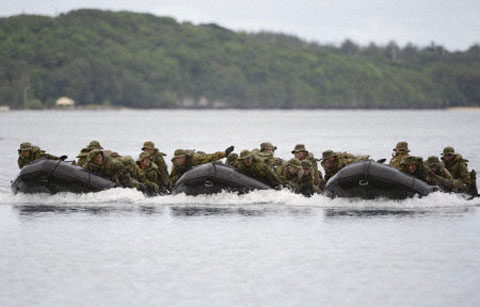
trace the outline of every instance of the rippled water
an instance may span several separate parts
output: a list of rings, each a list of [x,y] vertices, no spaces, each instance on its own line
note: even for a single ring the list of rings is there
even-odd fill
[[[143,141],[152,140],[170,157],[175,148],[194,148],[206,151],[222,150],[232,144],[239,150],[256,146],[263,141],[270,141],[279,147],[278,155],[288,159],[295,143],[304,143],[318,157],[325,148],[359,154],[370,153],[373,158],[388,157],[397,140],[408,140],[413,154],[425,156],[440,153],[444,146],[452,145],[470,160],[469,166],[478,169],[480,165],[480,145],[476,138],[480,131],[480,112],[440,111],[114,111],[92,112],[57,111],[53,112],[0,112],[0,306],[233,306],[409,305],[432,306],[478,306],[480,302],[480,201],[440,193],[401,201],[380,200],[370,201],[337,199],[331,200],[321,196],[307,198],[284,191],[260,191],[245,195],[227,194],[192,197],[182,195],[146,198],[139,192],[123,189],[80,195],[12,195],[9,189],[10,181],[17,175],[16,150],[20,142],[29,140],[54,154],[67,154],[73,158],[91,139],[98,139],[106,148],[137,157]]]

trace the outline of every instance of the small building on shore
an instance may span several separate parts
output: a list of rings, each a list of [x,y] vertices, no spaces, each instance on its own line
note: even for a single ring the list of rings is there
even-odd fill
[[[72,99],[68,97],[59,97],[61,98],[57,99],[56,104],[55,102],[56,107],[63,108],[73,108],[75,105],[75,101]]]

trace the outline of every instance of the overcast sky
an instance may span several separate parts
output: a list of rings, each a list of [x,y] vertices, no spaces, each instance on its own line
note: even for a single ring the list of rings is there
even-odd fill
[[[95,0],[0,0],[0,16],[10,16],[24,13],[54,16],[74,9],[89,8],[145,12],[160,16],[170,16],[181,22],[189,21],[195,24],[212,22],[233,30],[241,30],[250,32],[264,30],[292,34],[304,39],[321,43],[339,43],[348,38],[362,45],[366,45],[372,41],[378,44],[385,44],[393,40],[403,47],[408,41],[422,47],[434,42],[451,50],[465,50],[472,45],[480,43],[480,0],[297,0]]]

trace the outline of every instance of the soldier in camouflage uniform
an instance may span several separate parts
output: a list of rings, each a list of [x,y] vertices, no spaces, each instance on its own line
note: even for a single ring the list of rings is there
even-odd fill
[[[462,188],[462,184],[458,181],[453,178],[449,171],[445,168],[443,164],[437,156],[431,156],[426,160],[425,165],[427,177],[426,179],[427,183],[440,186],[444,190],[450,192],[457,192]]]
[[[291,153],[294,154],[295,158],[303,162],[303,161],[308,160],[312,163],[313,173],[312,175],[314,176],[316,181],[319,182],[324,179],[323,178],[322,173],[319,171],[317,162],[321,161],[320,160],[315,158],[313,154],[313,153],[307,151],[304,144],[297,144],[294,149]]]
[[[402,160],[401,164],[400,162],[401,171],[423,181],[427,181],[427,174],[424,165],[422,157],[410,156]]]
[[[155,147],[154,143],[150,141],[146,141],[143,146],[142,151],[146,151],[150,153],[150,157],[151,161],[157,165],[159,175],[158,179],[159,185],[164,187],[169,188],[170,184],[167,164],[164,159],[165,156],[167,156],[165,153],[161,152]]]
[[[35,160],[43,158],[53,160],[64,160],[68,157],[64,155],[60,157],[57,157],[47,153],[39,148],[40,147],[34,146],[29,142],[25,142],[20,144],[20,148],[18,151],[19,156],[17,162],[20,169]]]
[[[409,151],[408,147],[408,143],[403,141],[397,143],[396,148],[393,149],[394,153],[393,152],[392,157],[389,164],[390,165],[398,169],[401,169],[400,164],[403,159],[409,156],[410,149]]]
[[[119,186],[127,185],[129,184],[120,180],[125,177],[125,173],[126,171],[122,163],[115,158],[113,156],[111,151],[102,150],[98,149],[94,149],[89,153],[87,157],[87,161],[83,168],[92,173],[100,176],[105,177],[115,182]]]
[[[193,150],[187,150],[179,149],[175,150],[174,155],[171,161],[173,163],[171,172],[169,177],[170,183],[173,186],[184,173],[192,169],[192,167],[207,163],[216,161],[226,157],[234,150],[234,146],[229,146],[225,151],[221,152],[216,152],[212,154],[207,154],[203,152],[196,152]]]
[[[158,168],[156,164],[150,160],[150,153],[144,150],[139,156],[136,163],[138,167],[139,177],[141,178],[141,182],[145,184],[149,192],[155,194],[159,192],[159,181],[158,183],[159,172]]]
[[[288,161],[285,165],[280,166],[277,171],[277,175],[280,179],[283,185],[298,193],[300,186],[300,182],[303,176],[302,162],[296,158],[292,158],[292,159]]]
[[[140,170],[136,164],[135,160],[130,156],[123,156],[114,159],[123,164],[125,171],[121,176],[120,180],[126,187],[135,188],[142,191],[146,191],[145,185],[141,182],[142,178],[140,172]]]
[[[445,147],[441,155],[446,169],[451,173],[452,177],[464,185],[463,190],[464,191],[471,194],[471,195],[476,196],[478,193],[476,185],[476,172],[473,170],[470,174],[467,168],[467,164],[468,160],[464,159],[460,154],[456,153],[453,147],[449,146]]]
[[[331,150],[327,150],[322,153],[322,160],[321,164],[325,171],[325,181],[327,181],[337,173],[341,169],[347,165],[353,163],[369,159],[369,155],[354,156],[354,155],[345,152],[341,153],[334,152]]]
[[[282,159],[274,156],[275,150],[278,148],[269,142],[264,142],[260,144],[260,150],[256,149],[253,149],[252,152],[254,155],[256,159],[260,159],[262,160],[270,166],[276,171],[278,167],[283,165],[286,163]]]
[[[321,193],[324,185],[325,185],[325,181],[323,179],[319,180],[318,177],[314,176],[314,170],[312,162],[310,160],[304,159],[301,163],[303,170],[303,175],[300,181],[299,186],[298,192],[306,196],[311,196],[318,193]]]
[[[77,157],[78,158],[77,165],[81,166],[82,168],[85,164],[87,159],[88,153],[94,149],[103,149],[103,148],[98,141],[94,140],[90,142],[87,147],[83,148]]]
[[[243,150],[238,158],[237,170],[242,173],[250,177],[263,182],[268,185],[272,187],[277,187],[282,183],[272,168],[263,160],[255,157],[253,153],[248,150]]]

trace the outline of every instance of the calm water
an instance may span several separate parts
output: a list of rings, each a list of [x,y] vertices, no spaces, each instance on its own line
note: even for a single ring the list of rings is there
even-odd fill
[[[106,148],[137,157],[144,140],[151,140],[170,157],[176,148],[193,148],[209,152],[236,145],[236,152],[268,140],[278,146],[277,155],[288,159],[295,144],[303,143],[317,156],[327,149],[388,158],[397,141],[408,140],[413,155],[438,155],[446,145],[452,145],[470,161],[469,167],[480,169],[480,112],[444,111],[63,111],[51,112],[0,112],[0,306],[369,306],[480,306],[480,200],[467,201],[457,196],[437,193],[424,198],[399,201],[378,200],[372,201],[329,199],[319,195],[308,199],[285,191],[262,191],[240,196],[228,193],[211,196],[171,196],[146,198],[139,192],[123,189],[83,195],[11,195],[9,184],[18,172],[16,161],[18,144],[30,140],[53,154],[75,156],[91,139],[97,139]]]

